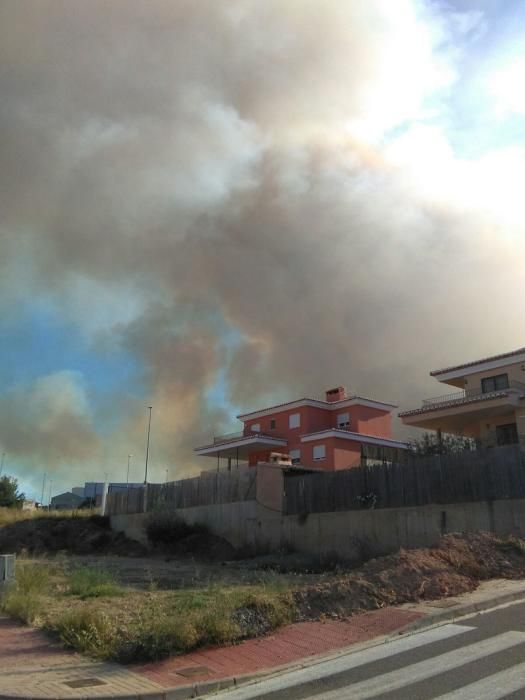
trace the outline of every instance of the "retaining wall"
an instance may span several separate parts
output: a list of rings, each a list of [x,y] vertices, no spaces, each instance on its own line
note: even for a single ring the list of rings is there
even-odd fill
[[[321,559],[335,555],[350,560],[360,561],[364,555],[370,556],[396,551],[401,547],[410,548],[434,545],[445,532],[491,531],[502,535],[514,533],[525,537],[525,499],[505,500],[500,501],[422,506],[418,507],[336,512],[286,516],[256,501],[252,501],[177,509],[177,514],[190,524],[205,523],[215,533],[225,538],[235,547],[250,553],[263,553],[284,550],[296,551]],[[112,528],[126,533],[129,537],[145,542],[144,526],[145,514],[111,516]]]

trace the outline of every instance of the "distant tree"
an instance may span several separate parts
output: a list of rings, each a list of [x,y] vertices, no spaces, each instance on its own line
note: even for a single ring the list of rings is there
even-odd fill
[[[429,455],[457,453],[467,451],[474,450],[476,446],[475,442],[472,438],[444,433],[442,434],[426,432],[421,438],[411,441],[412,447],[415,453],[422,456]]]
[[[25,498],[25,495],[19,491],[18,485],[18,481],[16,478],[4,475],[5,476],[0,477],[0,507],[16,507],[22,504]]]

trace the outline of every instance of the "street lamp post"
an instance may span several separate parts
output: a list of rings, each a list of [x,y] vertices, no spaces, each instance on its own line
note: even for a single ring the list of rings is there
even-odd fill
[[[101,515],[105,515],[107,497],[108,489],[108,473],[104,473],[104,481],[102,494],[101,501],[101,507],[100,509]]]
[[[127,468],[126,487],[126,513],[128,513],[129,509],[129,480],[130,462],[133,455],[132,454],[128,454]]]
[[[152,406],[148,406],[149,412],[149,416],[147,437],[146,456],[145,467],[144,486],[143,511],[147,513],[147,502],[148,498],[147,489],[147,482],[148,464],[149,452],[150,436],[151,422],[152,410]]]
[[[147,435],[146,459],[145,464],[145,469],[144,484],[147,485],[148,462],[149,454],[150,434],[151,424],[152,406],[148,406],[149,412],[148,430]]]
[[[127,491],[129,488],[129,482],[130,462],[133,455],[132,454],[128,454],[127,467],[126,486]]]
[[[44,473],[43,478],[42,488],[41,499],[41,507],[45,506],[44,505],[44,497],[45,487],[47,475],[48,474]]]

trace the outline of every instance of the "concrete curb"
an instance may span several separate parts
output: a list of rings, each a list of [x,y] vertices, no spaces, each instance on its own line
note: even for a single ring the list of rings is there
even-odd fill
[[[478,612],[486,611],[499,606],[518,601],[525,600],[525,590],[521,590],[502,594],[486,600],[473,603],[460,604],[456,607],[446,609],[442,611],[434,613],[427,613],[417,620],[411,623],[401,632],[403,634],[416,632],[429,627],[451,622],[453,620]],[[396,633],[390,636],[395,637]]]
[[[477,612],[487,611],[504,604],[521,601],[525,602],[525,589],[517,591],[509,592],[473,603],[458,604],[454,609],[449,608],[438,612],[424,612],[422,617],[392,633],[380,636],[361,644],[354,644],[331,653],[310,657],[303,661],[263,670],[257,673],[216,679],[137,694],[114,694],[106,696],[85,694],[81,696],[73,696],[65,693],[55,700],[69,700],[76,698],[99,700],[185,700],[228,689],[292,671],[315,665],[368,648],[381,645],[402,635],[414,634],[424,629],[442,625]],[[0,700],[42,700],[42,696],[30,695],[5,695],[0,692]]]

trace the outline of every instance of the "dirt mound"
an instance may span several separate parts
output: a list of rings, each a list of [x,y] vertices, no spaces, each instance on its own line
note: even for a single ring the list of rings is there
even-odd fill
[[[128,539],[121,533],[116,533],[111,530],[108,518],[100,516],[81,516],[77,517],[43,516],[12,522],[0,527],[0,553],[19,553],[24,550],[32,554],[56,553],[61,551],[73,554],[118,554],[130,556],[139,556],[145,554],[145,548],[137,542]]]
[[[303,589],[294,595],[302,618],[314,618],[327,614],[336,615],[344,617],[359,611],[374,609],[406,602],[447,597],[474,590],[481,580],[491,578],[521,578],[525,576],[525,542],[516,538],[499,538],[490,533],[475,533],[462,535],[445,535],[437,547],[411,550],[402,550],[395,554],[373,559],[352,573],[332,581]]]

